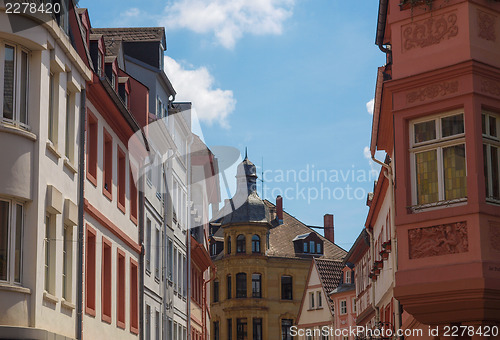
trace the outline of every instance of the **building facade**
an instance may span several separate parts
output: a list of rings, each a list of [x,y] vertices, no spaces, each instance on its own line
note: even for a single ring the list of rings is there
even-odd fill
[[[211,339],[292,339],[291,329],[296,322],[305,286],[311,259],[315,257],[336,259],[340,260],[346,252],[333,243],[333,215],[325,233],[332,238],[328,240],[283,211],[282,198],[278,197],[277,206],[259,198],[256,191],[256,168],[246,157],[237,170],[237,189],[233,199],[226,201],[219,215],[212,220],[211,232],[215,235],[211,239],[216,269],[215,279],[211,281],[212,293],[211,311],[212,319]]]
[[[379,149],[390,155],[389,166],[383,166],[389,180],[387,194],[395,193],[391,205],[396,236],[392,240],[392,251],[397,254],[394,297],[403,307],[404,312],[394,314],[404,328],[428,328],[424,325],[441,326],[463,326],[498,325],[500,321],[500,283],[498,239],[500,214],[499,203],[499,148],[500,98],[495,90],[500,78],[498,57],[500,50],[496,43],[500,3],[484,1],[435,1],[424,2],[380,0],[376,43],[387,56],[387,64],[379,70],[377,85],[371,147],[372,155]],[[437,26],[445,29],[436,31]]]
[[[306,285],[302,298],[301,304],[297,318],[296,327],[297,339],[332,339],[331,334],[331,330],[335,329],[335,301],[330,298],[330,294],[337,286],[341,280],[342,272],[342,262],[337,260],[318,259],[314,258],[311,263]]]
[[[78,26],[78,19],[73,2],[69,0],[69,5],[58,17],[48,17],[43,22],[29,14],[25,15],[5,14],[5,3],[0,4],[0,137],[2,164],[0,168],[0,311],[0,333],[2,338],[16,339],[57,337],[71,339],[77,338],[78,328],[78,293],[76,288],[79,268],[77,247],[78,235],[78,207],[81,203],[79,180],[83,169],[79,168],[81,116],[85,109],[84,96],[87,81],[92,80],[92,72],[76,51],[75,41],[82,40]]]
[[[354,271],[351,267],[353,265],[344,265],[342,271],[341,270],[340,282],[336,288],[329,295],[332,301],[332,305],[335,311],[334,318],[335,329],[331,338],[338,340],[343,339],[341,340],[349,339],[354,340],[357,336],[353,336],[351,332],[356,326],[356,303],[355,278]]]

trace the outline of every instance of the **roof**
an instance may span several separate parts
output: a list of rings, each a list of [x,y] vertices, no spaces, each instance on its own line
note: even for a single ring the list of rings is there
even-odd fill
[[[370,239],[366,229],[363,229],[348,253],[344,260],[344,262],[353,264],[357,263],[363,254],[369,249]]]
[[[295,252],[293,241],[298,235],[308,235],[313,231],[323,242],[324,254],[319,258],[323,259],[324,258],[341,260],[346,256],[347,252],[337,245],[327,239],[291,215],[284,211],[283,214],[283,224],[273,224],[275,225],[270,231],[270,235],[269,240],[270,244],[270,248],[266,255],[273,257],[296,258],[310,258],[311,255],[297,254]],[[275,205],[267,200],[263,200],[269,209],[275,210]]]
[[[91,30],[95,33],[100,33],[127,42],[147,42],[158,41],[164,44],[166,40],[165,35],[165,31],[164,27],[124,27],[122,28],[94,28]]]
[[[350,291],[355,290],[355,284],[351,283],[349,284],[343,284],[339,285],[332,291],[328,294],[334,294],[339,293],[346,292]]]
[[[328,293],[334,290],[339,285],[342,275],[342,270],[344,266],[341,261],[328,259],[314,259],[319,276],[322,284],[326,292]]]

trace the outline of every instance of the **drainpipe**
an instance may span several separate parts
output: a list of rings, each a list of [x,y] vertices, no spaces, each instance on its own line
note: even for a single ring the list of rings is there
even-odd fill
[[[395,275],[398,267],[397,258],[397,239],[395,223],[395,205],[394,182],[394,177],[392,167],[389,165],[376,159],[374,155],[372,155],[372,160],[386,169],[384,176],[388,179],[389,183],[390,203],[391,211],[390,215],[391,221],[391,232],[392,266],[393,282],[393,286],[395,286]],[[402,324],[400,306],[400,302],[396,299],[394,299],[395,303],[394,309],[395,315],[395,329],[400,329]]]
[[[145,211],[144,176],[138,176],[139,202],[139,243],[141,246],[141,252],[139,258],[139,339],[142,340],[144,337],[143,329],[144,331],[144,249],[145,251],[144,242],[144,219]]]
[[[206,319],[207,307],[206,308],[207,304],[211,302],[205,300],[207,300],[207,287],[210,282],[216,279],[217,269],[218,268],[214,265],[213,267],[209,267],[211,275],[212,275],[211,278],[203,283],[204,285],[203,293],[204,295],[202,301],[203,319],[204,317],[202,324],[203,324],[202,335],[202,339],[205,340],[209,339],[210,337],[207,331]]]
[[[85,167],[85,136],[86,114],[86,90],[82,88],[80,95],[81,102],[80,105],[80,123],[79,130],[80,134],[78,176],[79,195],[78,202],[78,233],[77,278],[77,297],[76,330],[76,339],[81,340],[83,337],[83,262],[84,226],[84,189]]]
[[[375,284],[376,283],[372,282],[371,287],[372,295],[371,293],[371,298],[372,308],[375,312],[375,326],[377,326],[380,320],[379,309],[375,304]],[[369,229],[371,228],[366,228],[366,230],[370,237],[370,249],[371,255],[373,262],[375,259],[375,254],[374,241],[373,232]]]

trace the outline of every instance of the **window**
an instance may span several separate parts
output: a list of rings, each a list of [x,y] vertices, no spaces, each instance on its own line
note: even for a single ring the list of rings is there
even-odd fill
[[[161,102],[159,95],[157,98],[157,117],[161,117],[162,111],[162,100]]]
[[[155,278],[159,279],[160,275],[160,259],[161,241],[160,230],[158,229],[156,229],[156,236],[155,259]]]
[[[252,253],[260,253],[260,237],[257,235],[253,235],[252,238]]]
[[[118,177],[117,184],[118,200],[117,204],[119,209],[124,213],[125,213],[126,189],[126,159],[125,154],[120,147],[117,147],[118,163],[118,169],[117,173]]]
[[[104,142],[103,151],[103,194],[111,200],[112,198],[112,192],[113,170],[113,143],[111,135],[103,128],[103,138]]]
[[[238,273],[236,276],[236,298],[246,298],[247,296],[247,277],[246,273]]]
[[[146,304],[145,319],[145,325],[144,325],[146,333],[145,336],[146,340],[151,340],[151,308],[150,306]]]
[[[51,144],[57,145],[57,135],[58,129],[57,125],[58,103],[58,83],[59,85],[58,78],[59,74],[50,73],[49,78],[49,96],[48,129],[48,139],[53,143]]]
[[[321,291],[318,291],[317,294],[317,302],[318,308],[321,308],[322,306],[322,295]]]
[[[138,198],[137,189],[133,179],[132,169],[130,169],[129,177],[130,205],[130,217],[133,222],[137,225],[138,203]]]
[[[213,302],[219,302],[219,281],[214,281],[213,288]]]
[[[253,340],[262,340],[262,319],[260,318],[254,318],[253,321]]]
[[[125,300],[126,296],[125,285],[125,254],[122,250],[118,249],[117,252],[117,302],[116,306],[117,310],[117,326],[125,330]]]
[[[22,251],[23,229],[23,206],[14,201],[0,200],[0,281],[4,281],[21,283],[22,263]]]
[[[168,261],[167,259],[168,271],[168,278],[171,282],[172,280],[173,273],[172,275],[173,269],[173,242],[169,237],[168,241],[167,254]]]
[[[356,299],[357,298],[352,298],[352,312],[355,313],[357,312]]]
[[[97,69],[97,73],[100,78],[102,75],[103,57],[101,51],[98,51]]]
[[[309,295],[309,309],[314,309],[315,307],[315,301],[314,292],[310,292]]]
[[[244,253],[246,252],[245,245],[245,236],[241,234],[237,236],[237,253]]]
[[[62,280],[63,278],[62,286],[63,292],[62,296],[66,301],[70,302],[72,299],[72,267],[73,259],[72,261],[73,245],[73,226],[64,225],[63,234],[63,271]]]
[[[232,319],[227,319],[227,340],[232,340]]]
[[[245,318],[238,318],[237,321],[237,340],[248,340],[247,333],[247,319]]]
[[[252,274],[252,297],[255,298],[260,298],[262,297],[261,286],[261,274]]]
[[[323,253],[322,251],[322,247],[321,243],[316,243],[316,252],[317,254],[321,254]]]
[[[3,84],[3,97],[0,97],[0,103],[3,106],[1,118],[6,122],[26,127],[28,123],[28,91],[29,69],[29,53],[25,50],[14,45],[4,44],[0,40],[0,61],[3,56],[3,65],[1,65],[0,80]]]
[[[179,251],[178,254],[177,264],[178,262],[177,271],[178,269],[177,277],[177,288],[178,286],[179,297],[180,297],[182,290],[182,282],[183,278],[182,273],[183,266],[182,259],[182,255]]]
[[[173,256],[173,281],[174,291],[177,292],[177,286],[178,272],[177,267],[178,269],[178,258],[177,256],[178,252],[176,247],[174,245]]]
[[[308,253],[309,251],[308,243],[305,241],[303,244],[303,251],[304,253]]]
[[[152,242],[152,226],[151,221],[148,217],[146,220],[146,268],[146,272],[148,275],[151,271],[151,262]]]
[[[347,271],[343,274],[345,274],[345,281],[343,281],[347,284],[350,284],[351,282],[351,271]]]
[[[500,201],[500,116],[489,112],[483,112],[482,117],[483,152],[486,198],[489,200],[493,200]]]
[[[102,316],[102,320],[108,323],[111,323],[111,319],[112,289],[111,285],[112,281],[111,250],[111,242],[103,237],[102,240],[102,275],[101,290]]]
[[[341,300],[340,303],[340,315],[348,314],[347,313],[347,301],[345,300]]]
[[[226,242],[227,246],[227,254],[231,254],[231,238],[229,235]]]
[[[55,294],[55,287],[54,276],[55,272],[54,268],[55,262],[55,256],[56,234],[55,229],[56,229],[54,216],[46,212],[45,223],[45,237],[44,241],[45,251],[45,282],[44,287],[46,292],[53,294]]]
[[[282,319],[281,322],[281,339],[284,340],[292,340],[291,329],[293,322],[293,320],[291,319]]]
[[[282,276],[281,279],[281,299],[284,300],[291,300],[293,299],[292,288],[292,277],[290,276]]]
[[[188,297],[187,296],[187,261],[186,256],[183,255],[183,278],[182,293],[184,298]]]
[[[411,123],[411,156],[414,172],[414,204],[423,205],[458,199],[467,198],[465,145],[464,120],[463,113],[458,114],[446,115],[429,120]]]
[[[65,146],[65,156],[73,165],[74,159],[75,132],[75,96],[68,92],[67,91],[66,98],[66,123]]]
[[[227,299],[231,299],[232,297],[232,281],[231,283],[232,278],[231,275],[228,275],[227,278]]]
[[[88,127],[87,138],[87,178],[95,187],[97,184],[97,180],[96,182],[97,175],[98,139],[98,123],[97,119],[92,114],[88,113],[87,116]]]
[[[85,284],[86,298],[86,313],[95,316],[95,302],[96,296],[95,292],[96,288],[96,232],[91,228],[87,225],[86,236],[86,280]]]
[[[220,334],[219,323],[218,321],[214,321],[213,324],[213,328],[214,340],[220,340]],[[176,339],[175,335],[174,334],[174,339]]]
[[[131,259],[130,262],[130,331],[134,333],[134,334],[138,334],[138,267],[137,262]]]
[[[310,242],[309,240],[310,246],[309,245],[310,253],[314,254],[315,252],[315,242],[311,240]]]

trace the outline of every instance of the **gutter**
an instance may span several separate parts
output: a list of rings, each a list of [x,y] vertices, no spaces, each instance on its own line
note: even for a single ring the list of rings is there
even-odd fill
[[[141,252],[139,258],[139,324],[139,339],[142,340],[144,337],[144,277],[144,254],[145,250],[144,243],[144,230],[145,208],[144,180],[144,176],[140,176],[138,182],[139,200],[138,204],[139,208],[139,243],[141,247]]]
[[[384,47],[383,42],[384,37],[385,33],[385,29],[387,16],[388,4],[388,0],[380,0],[379,5],[377,28],[377,30],[375,44],[378,46],[381,51],[387,54],[391,52],[390,48]]]
[[[77,268],[77,296],[76,331],[76,339],[81,340],[83,337],[83,262],[84,240],[84,189],[85,167],[85,136],[86,114],[86,90],[82,88],[80,95],[81,102],[80,107],[80,123],[79,130],[80,134],[79,155],[78,178],[79,193],[78,204],[78,236],[77,243],[78,247]]]

